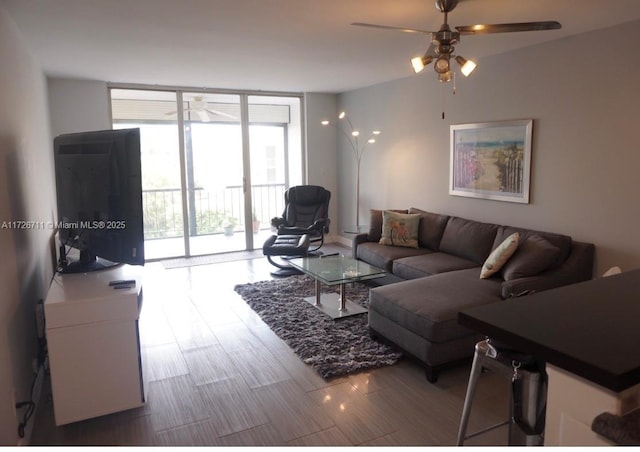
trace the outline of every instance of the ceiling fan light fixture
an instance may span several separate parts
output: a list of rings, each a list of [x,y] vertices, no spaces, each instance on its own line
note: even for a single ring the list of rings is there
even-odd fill
[[[455,55],[455,47],[460,41],[461,35],[478,35],[500,33],[523,32],[550,30],[556,30],[562,27],[558,21],[545,21],[510,23],[465,25],[452,27],[448,22],[448,16],[456,7],[460,0],[435,0],[435,8],[444,14],[444,21],[438,31],[429,31],[417,29],[365,23],[351,23],[354,25],[412,33],[429,35],[431,39],[430,45],[423,57],[416,56],[410,60],[415,74],[422,72],[427,65],[435,60],[433,65],[439,81],[444,83],[454,81],[453,93],[455,94],[455,73],[450,65],[452,56],[459,66],[463,76],[468,77],[478,65],[475,61],[465,59],[464,57]]]
[[[465,59],[464,57],[460,56],[456,56],[455,58],[456,62],[460,65],[462,74],[466,77],[468,77],[473,71],[477,66],[477,65],[474,61]]]
[[[433,61],[433,56],[424,54],[426,55],[422,57],[417,56],[411,59],[411,63],[413,67],[415,73],[419,73],[420,72],[429,64]]]
[[[411,62],[413,69],[416,74],[420,72],[424,69],[425,65],[422,57],[417,56],[413,58],[412,57]]]
[[[434,67],[435,71],[439,74],[445,74],[449,72],[450,70],[449,55],[447,54],[441,54],[436,61],[434,65]]]
[[[440,73],[438,75],[438,80],[442,83],[446,83],[451,81],[452,79],[452,72],[450,71],[446,71],[448,72]]]

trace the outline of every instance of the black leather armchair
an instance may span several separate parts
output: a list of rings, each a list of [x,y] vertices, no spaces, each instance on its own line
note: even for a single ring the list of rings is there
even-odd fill
[[[328,209],[331,196],[331,192],[320,186],[311,185],[291,186],[285,193],[285,207],[282,217],[272,218],[272,225],[276,226],[278,235],[307,235],[312,247],[308,252],[316,251],[324,244],[324,236],[329,230],[330,219],[328,217]]]

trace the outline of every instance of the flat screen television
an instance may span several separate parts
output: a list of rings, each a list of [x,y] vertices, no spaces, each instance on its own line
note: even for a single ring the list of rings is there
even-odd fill
[[[58,216],[57,227],[63,251],[60,272],[71,273],[94,271],[124,263],[136,265],[144,265],[144,244],[140,141],[140,131],[136,128],[85,132],[61,135],[54,138],[54,157]],[[68,252],[67,246],[79,251],[79,258],[72,262],[65,258]]]

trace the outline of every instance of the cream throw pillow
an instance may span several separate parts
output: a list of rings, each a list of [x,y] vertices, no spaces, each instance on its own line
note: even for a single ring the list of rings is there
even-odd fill
[[[391,245],[418,248],[418,230],[421,214],[405,214],[394,212],[386,209],[382,214],[383,219],[382,230],[382,235],[379,243],[383,245]]]
[[[519,240],[519,233],[516,232],[507,237],[499,246],[494,249],[484,263],[481,271],[480,278],[484,279],[489,277],[500,270],[517,249]]]

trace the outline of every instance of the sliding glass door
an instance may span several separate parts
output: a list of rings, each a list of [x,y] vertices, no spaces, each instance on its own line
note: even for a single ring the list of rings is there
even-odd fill
[[[260,248],[270,233],[270,219],[282,213],[285,189],[291,184],[298,184],[302,182],[300,100],[297,96],[288,97],[187,91],[132,90],[112,88],[111,92],[113,128],[141,127],[143,199],[145,222],[145,253],[148,259],[190,256]]]
[[[301,183],[301,153],[294,145],[301,142],[300,99],[296,97],[248,96],[250,159],[250,180],[252,199],[253,243],[256,248],[260,247],[271,234],[270,225],[271,218],[282,215],[284,207],[284,192],[289,186]]]
[[[189,220],[190,255],[198,255],[243,250],[247,248],[245,234],[244,207],[245,203],[243,149],[240,100],[240,95],[184,93],[183,97],[184,115],[184,134],[186,165],[186,188],[188,196]]]

